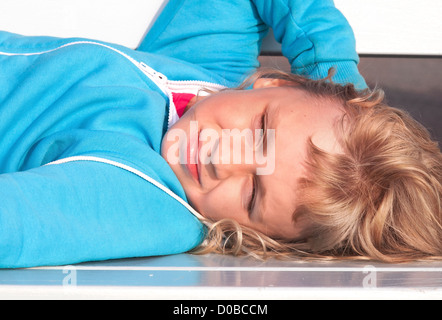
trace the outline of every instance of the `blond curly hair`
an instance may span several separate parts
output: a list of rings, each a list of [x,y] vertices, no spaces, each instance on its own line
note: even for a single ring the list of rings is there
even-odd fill
[[[310,141],[308,147],[308,156],[305,164],[308,174],[299,180],[299,202],[293,216],[294,221],[301,218],[309,220],[312,227],[304,240],[295,242],[271,238],[231,220],[223,220],[209,223],[206,239],[202,245],[192,251],[196,254],[215,253],[238,255],[251,255],[261,259],[271,257],[298,259],[366,259],[397,263],[418,260],[439,259],[442,255],[442,155],[437,143],[432,140],[427,130],[404,111],[390,107],[384,103],[384,92],[379,89],[358,91],[350,84],[344,86],[332,83],[333,69],[327,78],[317,81],[275,70],[260,70],[244,82],[238,89],[247,88],[259,78],[273,78],[286,80],[288,84],[304,90],[313,97],[340,103],[346,112],[335,128],[339,142],[344,152],[339,154],[330,154],[321,150]]]

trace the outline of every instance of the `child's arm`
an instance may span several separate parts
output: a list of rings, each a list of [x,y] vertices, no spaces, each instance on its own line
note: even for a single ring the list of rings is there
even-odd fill
[[[0,175],[0,268],[11,268],[50,265],[71,264],[85,261],[178,253],[189,250],[199,243],[201,236],[201,225],[186,209],[167,196],[160,190],[132,173],[106,164],[83,161],[42,167],[23,172]]]
[[[261,18],[265,23],[273,28],[276,40],[282,44],[282,52],[288,59],[292,67],[292,73],[307,75],[312,78],[317,79],[326,77],[329,69],[335,66],[337,73],[333,80],[339,83],[351,82],[359,89],[366,89],[366,83],[357,68],[359,58],[355,48],[355,40],[353,32],[346,19],[338,9],[336,9],[332,0],[252,0],[256,6]]]
[[[259,66],[257,59],[260,53],[261,43],[270,26],[274,29],[277,41],[282,42],[283,54],[289,59],[294,73],[304,74],[316,79],[326,77],[329,68],[335,65],[337,72],[334,81],[342,83],[352,82],[360,89],[366,88],[366,83],[357,70],[358,56],[355,50],[355,42],[352,30],[344,16],[334,6],[332,0],[238,0],[234,1],[220,0],[201,1],[197,0],[170,0],[153,27],[139,46],[138,50],[162,54],[197,64],[217,73],[230,82],[224,85],[237,85],[244,79],[244,75],[251,73]]]

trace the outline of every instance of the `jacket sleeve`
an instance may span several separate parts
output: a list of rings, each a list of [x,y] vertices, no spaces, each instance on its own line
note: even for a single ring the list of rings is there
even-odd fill
[[[202,224],[182,206],[159,189],[130,172],[105,164],[83,161],[41,167],[27,171],[0,175],[0,268],[12,268],[72,264],[81,262],[133,257],[161,255],[185,252],[199,244],[202,239]]]
[[[251,73],[259,66],[258,57],[262,39],[268,31],[267,26],[257,16],[253,3],[249,0],[210,0],[206,1],[196,0],[170,0],[141,43],[137,50],[147,52],[155,53],[183,60],[202,67],[218,75],[227,82],[222,85],[231,86],[239,85],[244,79],[246,75]]]
[[[364,79],[360,74],[357,67],[359,60],[355,47],[355,38],[351,27],[344,16],[334,5],[333,0],[251,0],[253,1],[262,20],[269,26],[273,28],[276,40],[282,44],[282,52],[288,59],[291,65],[293,73],[305,75],[315,79],[320,79],[326,77],[329,69],[334,66],[337,72],[333,80],[338,83],[353,83],[357,89],[365,89],[367,86]]]
[[[340,83],[354,83],[358,89],[366,89],[366,83],[357,68],[359,59],[355,49],[355,40],[352,29],[343,15],[335,7],[332,0],[211,0],[207,1],[193,0],[170,0],[150,31],[142,41],[137,50],[162,54],[190,62],[216,73],[228,81],[227,86],[239,84],[247,74],[251,73],[259,66],[258,59],[262,42],[270,27],[273,29],[277,40],[282,43],[282,51],[291,63],[293,73],[305,75],[317,79],[326,77],[329,69],[335,66],[337,73],[333,81]]]

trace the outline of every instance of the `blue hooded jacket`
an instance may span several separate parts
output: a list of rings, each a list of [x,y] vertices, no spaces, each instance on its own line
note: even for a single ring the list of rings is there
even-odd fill
[[[247,0],[225,1],[171,0],[138,49],[133,50],[117,45],[84,39],[63,39],[47,37],[26,37],[6,32],[0,33],[0,268],[10,268],[80,263],[85,261],[172,254],[185,252],[200,244],[204,237],[204,227],[183,203],[171,196],[170,192],[186,201],[185,193],[175,175],[160,154],[162,137],[176,118],[171,101],[171,86],[236,86],[258,66],[257,59],[262,39],[271,25],[295,71],[318,79],[325,76],[330,66],[337,66],[337,82],[353,82],[362,89],[366,85],[357,70],[358,57],[355,52],[353,34],[345,19],[333,6],[333,1],[293,0]]]

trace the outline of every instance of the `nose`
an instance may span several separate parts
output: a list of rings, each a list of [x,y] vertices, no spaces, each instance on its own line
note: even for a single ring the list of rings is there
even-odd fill
[[[230,130],[223,130],[218,134],[216,139],[210,139],[214,142],[206,148],[208,151],[205,162],[208,162],[208,170],[212,171],[215,178],[219,180],[224,180],[231,176],[246,175],[255,174],[257,169],[257,164],[255,160],[253,138],[251,130],[243,130],[234,129]]]

